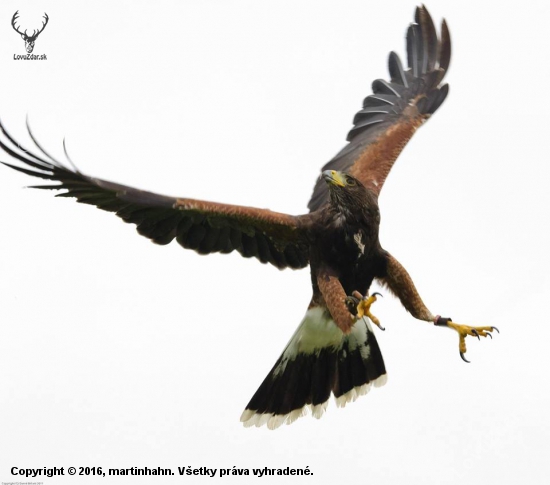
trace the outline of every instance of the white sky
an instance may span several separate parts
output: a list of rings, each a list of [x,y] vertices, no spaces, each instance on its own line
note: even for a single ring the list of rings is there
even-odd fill
[[[407,267],[429,308],[460,323],[497,325],[502,332],[492,340],[468,340],[469,365],[459,360],[456,334],[414,320],[389,294],[372,309],[388,330],[376,333],[390,374],[388,384],[342,410],[332,403],[320,422],[309,417],[275,431],[242,428],[238,418],[302,318],[310,297],[309,272],[280,271],[236,255],[199,256],[176,245],[155,246],[113,215],[44,192],[21,188],[36,181],[0,167],[0,481],[25,481],[10,474],[11,467],[95,466],[110,467],[311,467],[314,477],[263,478],[261,483],[327,483],[426,484],[543,483],[549,475],[549,377],[549,214],[548,55],[550,12],[547,2],[440,1],[427,5],[437,22],[445,15],[453,40],[449,98],[429,123],[410,142],[390,176],[380,200],[382,214],[381,243]],[[404,33],[415,12],[413,1],[174,1],[18,2],[7,0],[0,5],[0,115],[13,134],[26,142],[24,123],[28,112],[34,132],[48,149],[61,156],[63,136],[73,159],[84,173],[162,193],[263,207],[294,214],[303,213],[320,167],[342,147],[353,117],[375,78],[387,78],[386,59],[391,49],[404,56]],[[23,53],[23,42],[9,26],[16,10],[38,19],[45,10],[51,19],[36,43],[35,54],[47,53],[48,61],[14,61],[13,53]],[[182,483],[190,478],[92,478],[64,476],[43,483]],[[224,477],[224,483],[246,483],[255,479]]]

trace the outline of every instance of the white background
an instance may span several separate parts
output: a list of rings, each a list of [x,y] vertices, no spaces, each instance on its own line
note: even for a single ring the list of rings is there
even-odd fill
[[[242,428],[238,418],[301,319],[311,295],[308,271],[281,271],[235,255],[200,256],[176,245],[157,247],[111,214],[39,191],[21,188],[37,181],[0,166],[0,480],[25,480],[11,475],[9,469],[62,466],[143,467],[310,467],[314,477],[263,478],[261,483],[485,484],[545,483],[549,474],[549,267],[548,32],[550,21],[548,2],[474,1],[428,3],[435,21],[447,17],[453,41],[449,98],[407,146],[381,194],[381,243],[405,264],[430,309],[462,323],[497,325],[502,332],[493,341],[468,339],[469,365],[459,359],[456,334],[416,321],[388,294],[373,310],[388,330],[377,333],[389,373],[388,384],[342,410],[332,404],[320,422],[309,417],[275,431]],[[27,112],[36,135],[50,151],[61,157],[63,136],[72,158],[84,173],[167,194],[264,207],[293,214],[304,213],[319,168],[342,147],[351,121],[375,78],[387,78],[386,58],[391,49],[404,55],[404,35],[416,5],[411,1],[202,1],[2,2],[0,9],[0,115],[13,134],[27,144],[24,125]],[[48,61],[14,61],[12,55],[24,53],[23,41],[10,27],[10,18],[18,8],[32,24],[46,10],[51,20],[36,42],[35,54],[47,53]],[[205,478],[64,478],[41,479],[46,483],[200,483]],[[245,483],[255,480],[225,478],[224,482]]]

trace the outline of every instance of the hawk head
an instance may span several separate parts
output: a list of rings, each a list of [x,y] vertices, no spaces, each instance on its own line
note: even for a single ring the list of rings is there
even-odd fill
[[[361,218],[378,223],[380,219],[377,198],[375,194],[364,186],[358,179],[347,173],[334,170],[327,170],[322,173],[322,177],[328,185],[330,196],[330,202],[332,207],[345,215],[347,220]]]

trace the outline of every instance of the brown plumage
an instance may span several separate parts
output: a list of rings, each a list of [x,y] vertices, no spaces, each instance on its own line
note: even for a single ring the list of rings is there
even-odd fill
[[[379,281],[395,295],[399,298],[405,307],[411,314],[415,318],[426,321],[434,321],[435,317],[427,308],[423,302],[410,276],[403,266],[392,256],[386,252],[386,275]]]
[[[373,94],[368,96],[353,121],[354,125],[348,135],[348,143],[323,169],[323,175],[316,183],[309,205],[309,214],[294,216],[261,209],[164,196],[91,177],[64,166],[46,153],[28,130],[39,152],[34,154],[16,142],[0,123],[4,137],[0,146],[7,154],[24,165],[5,164],[15,170],[53,182],[36,188],[64,190],[56,196],[76,198],[78,202],[94,205],[100,209],[113,212],[127,222],[136,224],[138,233],[159,244],[167,244],[174,240],[184,247],[203,254],[236,252],[277,267],[299,269],[310,265],[313,293],[307,313],[285,350],[247,406],[241,419],[247,426],[267,423],[270,428],[292,422],[310,408],[316,418],[323,414],[330,394],[334,393],[338,405],[343,405],[368,391],[371,385],[383,385],[387,372],[369,321],[356,321],[346,302],[346,297],[357,291],[366,296],[375,277],[400,298],[405,308],[417,318],[433,322],[434,318],[425,306],[405,269],[381,247],[378,237],[379,220],[378,195],[397,157],[413,134],[439,107],[448,93],[447,85],[440,84],[449,66],[451,48],[447,26],[443,21],[440,40],[426,7],[419,7],[407,34],[408,69],[404,69],[396,53],[391,53],[389,59],[390,81],[376,80],[373,84]]]
[[[394,52],[390,53],[389,60],[390,82],[380,79],[374,81],[372,85],[373,94],[364,99],[363,109],[356,114],[353,121],[354,126],[348,134],[348,144],[331,160],[324,166],[322,170],[340,170],[352,174],[374,193],[379,194],[387,176],[401,151],[415,132],[440,106],[448,94],[448,84],[440,85],[449,67],[451,52],[450,37],[446,22],[442,21],[441,38],[438,40],[433,22],[426,8],[423,6],[416,9],[415,18],[416,23],[411,25],[407,32],[407,49],[409,69],[404,70],[398,55]],[[313,211],[322,206],[327,196],[326,186],[318,181],[308,207]]]

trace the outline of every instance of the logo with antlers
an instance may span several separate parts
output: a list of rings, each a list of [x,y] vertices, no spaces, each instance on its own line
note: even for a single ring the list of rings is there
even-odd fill
[[[19,33],[25,42],[25,48],[28,54],[33,52],[34,47],[36,39],[41,32],[43,31],[49,20],[48,15],[44,12],[42,27],[38,30],[34,30],[32,35],[27,35],[27,29],[23,32],[20,31],[16,25],[16,22],[18,18],[18,11],[16,11],[12,18],[11,24],[14,30]]]

